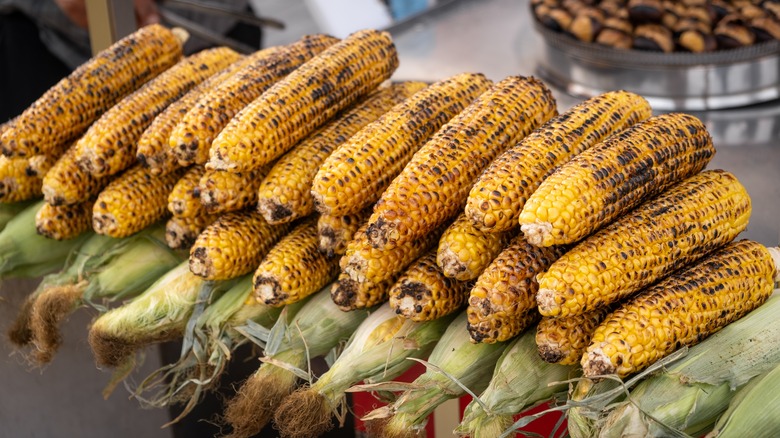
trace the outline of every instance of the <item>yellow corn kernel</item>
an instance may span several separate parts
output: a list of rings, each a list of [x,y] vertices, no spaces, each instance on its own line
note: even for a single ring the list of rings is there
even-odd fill
[[[41,190],[47,203],[55,206],[80,204],[93,198],[114,178],[113,176],[95,177],[80,167],[76,160],[75,146],[71,146],[46,174],[43,178]]]
[[[240,112],[218,135],[210,147],[207,169],[243,172],[261,167],[275,160],[329,119],[389,78],[398,65],[396,50],[389,33],[373,30],[365,30],[356,32],[329,47],[278,82]]]
[[[439,242],[436,260],[438,265],[442,270],[445,276],[463,281],[476,279],[509,242],[515,233],[511,232],[495,233],[486,233],[475,228],[472,222],[465,214],[461,214],[444,232]]]
[[[330,257],[337,255],[342,255],[346,252],[347,246],[349,241],[353,240],[355,234],[359,227],[365,223],[371,213],[371,209],[368,208],[357,214],[340,216],[320,215],[317,226],[317,230],[319,238],[319,246],[320,250]]]
[[[563,318],[544,317],[537,325],[536,340],[540,357],[548,363],[556,363],[562,365],[570,365],[577,364],[590,343],[594,330],[604,319],[608,312],[607,308]]]
[[[74,238],[91,229],[92,221],[93,200],[78,204],[59,206],[53,206],[45,202],[39,211],[36,214],[35,220],[37,233],[56,240],[65,240]]]
[[[383,302],[387,301],[389,289],[393,284],[398,274],[394,274],[391,278],[375,283],[367,281],[358,281],[353,279],[347,274],[343,272],[339,276],[337,282],[331,287],[331,297],[333,302],[343,311],[349,311],[361,309],[367,309]]]
[[[315,176],[312,186],[315,207],[321,214],[340,215],[354,214],[374,204],[390,183],[402,170],[427,139],[489,87],[491,82],[482,75],[463,73],[435,83],[413,95],[403,102],[395,106],[380,118],[366,126],[336,149],[324,162]]]
[[[22,201],[31,199],[41,196],[41,191],[42,179],[34,174],[28,173],[29,164],[29,160],[23,157],[19,158],[9,158],[5,156],[0,156],[0,202],[6,203]]]
[[[218,216],[204,213],[200,215],[191,217],[180,217],[174,216],[169,219],[166,224],[166,244],[172,249],[188,249],[193,245],[197,238],[205,228],[216,221]]]
[[[258,188],[271,167],[270,165],[262,168],[239,173],[216,170],[206,170],[199,183],[200,201],[208,213],[222,213],[241,210],[248,207],[254,207],[257,202]],[[277,222],[269,222],[269,224],[277,224]]]
[[[674,271],[704,256],[732,240],[746,228],[751,212],[751,202],[747,191],[732,174],[720,169],[700,173],[679,183],[578,244],[538,276],[539,290],[537,297],[540,312],[545,316],[563,317],[588,312],[608,305],[632,294]]]
[[[205,209],[200,201],[200,192],[199,185],[201,178],[206,172],[205,167],[196,165],[188,169],[176,183],[168,196],[167,203],[167,209],[173,216],[181,218],[192,218],[202,216],[206,213]]]
[[[500,232],[519,227],[518,218],[527,199],[554,170],[582,152],[599,143],[607,137],[651,116],[652,112],[649,104],[642,96],[626,91],[613,91],[589,99],[554,118],[500,155],[485,169],[469,192],[465,212],[478,229],[489,232]]]

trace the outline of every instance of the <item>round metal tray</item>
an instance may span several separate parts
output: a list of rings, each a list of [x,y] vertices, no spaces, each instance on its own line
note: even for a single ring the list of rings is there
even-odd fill
[[[591,43],[584,43],[570,36],[550,30],[536,21],[535,28],[543,36],[544,44],[538,69],[538,74],[554,85],[577,97],[588,98],[610,90],[625,89],[643,95],[656,110],[688,110],[692,111],[740,107],[777,99],[780,95],[780,41],[770,41],[742,48],[700,54],[686,53],[665,53],[615,49]]]

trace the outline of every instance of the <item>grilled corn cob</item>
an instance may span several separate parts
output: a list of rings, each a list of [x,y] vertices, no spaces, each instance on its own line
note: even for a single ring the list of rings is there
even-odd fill
[[[165,174],[181,166],[178,162],[169,144],[169,140],[173,130],[204,94],[220,84],[232,75],[245,64],[246,58],[239,58],[223,70],[213,75],[196,86],[179,99],[171,104],[161,113],[155,119],[143,133],[138,141],[136,156],[139,162],[150,168],[154,175]]]
[[[111,180],[113,176],[96,177],[78,166],[75,145],[66,151],[43,178],[41,188],[45,201],[54,206],[79,204],[94,198]]]
[[[591,337],[595,329],[604,319],[608,312],[606,308],[583,314],[562,318],[555,318],[545,317],[537,324],[536,335],[536,342],[540,356],[545,362],[566,365],[578,364],[583,353],[590,343]]]
[[[518,220],[521,211],[528,197],[538,188],[542,181],[558,167],[609,136],[651,116],[651,108],[647,101],[639,95],[625,91],[616,91],[603,94],[585,101],[553,119],[499,156],[482,173],[470,191],[465,209],[466,214],[479,229],[490,232],[500,232],[519,227]]]
[[[153,176],[150,170],[139,164],[128,170],[109,184],[98,196],[93,208],[92,225],[96,233],[118,238],[129,236],[143,229],[164,217],[167,212],[166,207],[168,195],[185,170],[181,169],[163,176]]]
[[[475,228],[471,221],[465,214],[461,214],[444,232],[439,242],[436,260],[444,275],[459,280],[463,281],[476,279],[509,242],[514,233],[510,232],[496,233],[486,233]]]
[[[36,229],[38,233],[49,238],[57,240],[65,240],[74,238],[91,229],[91,225],[93,201],[89,201],[79,204],[60,206],[52,206],[46,202],[37,212],[35,218]]]
[[[343,272],[339,275],[337,282],[331,287],[331,300],[343,311],[350,311],[360,309],[368,309],[376,305],[387,301],[389,289],[393,285],[399,274],[395,274],[389,279],[374,283],[366,281],[357,281],[353,279],[347,274]]]
[[[257,204],[258,189],[263,179],[269,171],[271,166],[266,166],[261,168],[239,173],[216,170],[206,170],[199,183],[200,201],[208,213],[222,213],[241,210],[247,207],[253,207]]]
[[[14,127],[5,132],[0,139],[4,155],[28,156],[47,153],[73,141],[85,131],[90,124],[122,98],[178,61],[181,56],[181,44],[171,31],[159,25],[149,25],[120,40],[88,61],[48,90],[17,119]]]
[[[235,278],[248,273],[257,268],[261,260],[282,236],[286,234],[289,228],[287,224],[273,226],[267,223],[260,214],[252,211],[243,211],[227,213],[221,216],[200,234],[191,248],[189,261],[190,269],[194,274],[209,280],[225,280]]]
[[[374,248],[370,244],[366,235],[364,223],[356,232],[353,240],[348,243],[346,252],[340,260],[340,268],[355,281],[377,283],[386,280],[403,271],[406,267],[436,244],[443,229],[436,230],[421,238],[387,250]]]
[[[214,139],[238,112],[258,97],[276,82],[325,49],[339,40],[325,35],[309,35],[290,45],[273,47],[256,52],[248,57],[246,65],[234,75],[205,94],[174,129],[169,140],[169,145],[173,150],[174,155],[182,165],[205,164],[208,159],[209,150]]]
[[[525,204],[519,218],[521,229],[531,243],[545,246],[577,242],[645,200],[659,193],[676,182],[700,172],[715,153],[710,136],[702,122],[694,116],[680,113],[671,113],[650,118],[614,135],[598,145],[582,153],[563,165],[542,183]]]
[[[155,117],[192,88],[237,60],[240,55],[229,48],[220,47],[203,51],[184,59],[118,103],[96,121],[76,144],[76,152],[79,165],[97,177],[115,174],[131,166],[136,160],[136,149],[138,140]]]
[[[404,82],[377,89],[352,107],[344,111],[333,120],[303,140],[277,162],[262,182],[258,194],[258,209],[270,223],[288,222],[311,214],[314,210],[311,188],[314,177],[324,161],[336,148],[369,123],[374,121],[391,108],[426,86],[422,82]]]
[[[174,216],[168,219],[166,226],[166,232],[165,236],[166,244],[172,249],[188,249],[193,245],[197,238],[205,228],[217,220],[218,215],[203,214],[192,217],[178,217]]]
[[[628,296],[683,266],[700,258],[732,240],[746,228],[751,210],[750,198],[745,189],[732,174],[719,169],[700,173],[678,184],[656,198],[647,202],[607,227],[580,243],[538,276],[539,288],[537,300],[542,315],[560,317],[587,312],[610,304]]]
[[[424,321],[436,319],[454,312],[461,308],[467,301],[469,284],[465,282],[446,277],[436,263],[436,250],[431,250],[411,264],[390,289],[388,294],[390,305],[399,315],[414,321]]]
[[[317,233],[317,218],[313,215],[295,227],[288,235],[283,238],[270,250],[257,269],[253,277],[254,295],[259,302],[276,307],[294,303],[320,290],[335,279],[339,272],[338,258],[328,257],[319,251]]]
[[[318,224],[319,248],[330,257],[337,255],[343,255],[346,251],[348,242],[352,240],[356,231],[367,220],[371,213],[371,209],[368,208],[357,214],[340,216],[322,215],[319,216]]]
[[[43,178],[54,165],[62,154],[56,156],[48,155],[35,155],[27,158],[28,165],[25,171],[28,175],[40,178]]]
[[[551,93],[540,80],[514,75],[503,80],[484,93],[434,135],[414,156],[411,161],[382,194],[369,221],[367,232],[372,245],[378,248],[389,248],[421,237],[455,216],[464,206],[471,186],[482,171],[498,154],[557,114],[555,101]]]
[[[331,46],[280,81],[241,111],[220,133],[212,144],[209,154],[208,168],[217,170],[246,171],[258,168],[275,160],[341,110],[345,108],[389,78],[398,65],[398,60],[394,45],[388,33],[374,30],[364,30],[353,33],[343,40]]]
[[[167,210],[174,216],[180,218],[193,218],[203,216],[206,212],[200,201],[200,193],[199,184],[201,177],[205,174],[206,170],[203,166],[196,165],[188,169],[176,183],[168,196],[167,203]]]
[[[743,240],[729,245],[659,282],[613,312],[594,331],[591,342],[581,360],[584,373],[588,378],[612,373],[622,377],[639,371],[682,346],[695,344],[731,322],[737,320],[765,302],[772,293],[775,281],[780,281],[780,249],[774,248],[774,254],[759,243]]]
[[[353,214],[375,203],[382,193],[427,139],[489,87],[491,82],[480,74],[461,74],[438,82],[416,93],[405,101],[395,106],[379,119],[365,127],[334,151],[325,161],[315,176],[312,187],[315,207],[321,214],[340,215]]]
[[[528,312],[535,312],[535,297],[539,286],[536,280],[536,275],[544,271],[565,251],[559,247],[541,248],[529,244],[522,235],[517,235],[510,243],[490,264],[478,278],[470,292],[468,302],[469,334],[474,342],[485,342],[489,343],[511,339],[525,329],[531,321],[528,317]]]
[[[0,156],[0,202],[7,203],[27,200],[39,197],[41,193],[42,180],[39,176],[30,175],[27,171],[30,161],[26,158],[11,158],[4,156]]]

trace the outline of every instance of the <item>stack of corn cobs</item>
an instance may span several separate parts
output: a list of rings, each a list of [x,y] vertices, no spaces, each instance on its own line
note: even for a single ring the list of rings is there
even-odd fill
[[[182,402],[185,415],[217,381],[236,347],[250,340],[262,347],[261,365],[226,406],[224,419],[233,436],[251,436],[272,420],[284,437],[314,437],[331,428],[349,390],[381,393],[389,403],[365,416],[370,434],[393,437],[422,435],[428,415],[446,399],[476,394],[456,433],[476,437],[497,437],[521,428],[536,417],[517,414],[532,406],[553,400],[552,410],[566,411],[571,436],[620,436],[630,430],[652,435],[699,434],[717,428],[714,436],[735,436],[753,410],[746,405],[780,381],[773,369],[780,360],[780,328],[773,322],[780,300],[770,298],[778,277],[779,251],[752,241],[732,242],[747,225],[752,205],[743,185],[726,170],[704,170],[715,151],[702,121],[685,113],[653,116],[646,100],[630,92],[616,91],[592,98],[559,115],[551,92],[535,78],[515,76],[494,83],[480,74],[463,73],[429,85],[417,82],[386,83],[399,63],[390,35],[366,29],[341,40],[320,34],[244,56],[220,47],[182,58],[180,36],[155,24],[141,29],[104,51],[50,89],[24,113],[2,126],[0,180],[4,230],[0,235],[0,270],[2,277],[47,275],[28,299],[8,335],[40,365],[50,361],[62,341],[57,325],[79,306],[91,305],[102,313],[90,326],[89,339],[98,366],[118,368],[113,386],[131,371],[140,351],[150,344],[182,338],[182,357],[130,388],[142,403],[156,407]],[[427,370],[410,384],[392,381],[418,361]],[[327,356],[329,370],[315,377],[309,365],[316,356]],[[751,427],[778,427],[777,409]]]

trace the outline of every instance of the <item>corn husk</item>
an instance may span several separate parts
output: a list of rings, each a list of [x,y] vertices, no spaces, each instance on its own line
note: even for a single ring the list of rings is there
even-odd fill
[[[463,419],[455,432],[460,435],[481,438],[497,437],[512,425],[514,415],[528,408],[552,399],[555,394],[565,392],[567,387],[565,381],[577,374],[575,367],[546,363],[539,357],[535,340],[535,330],[528,330],[511,342],[497,362],[488,387],[466,407]]]
[[[285,398],[273,417],[283,436],[317,436],[332,427],[331,416],[337,413],[344,400],[345,392],[348,388],[362,380],[370,379],[374,382],[390,380],[410,367],[414,363],[405,359],[412,357],[419,358],[428,355],[455,315],[425,322],[414,322],[397,316],[386,302],[365,319],[350,339],[344,350],[328,371],[309,387],[302,389]]]
[[[22,211],[31,205],[35,201],[21,201],[23,202],[4,203],[0,202],[0,231],[2,231],[8,223],[13,218]]]
[[[240,331],[255,339],[262,339],[265,347],[263,362],[257,371],[244,383],[234,399],[230,401],[226,409],[225,418],[233,428],[232,437],[247,437],[255,435],[268,423],[282,399],[294,391],[300,379],[309,382],[313,380],[310,363],[313,358],[324,355],[346,341],[369,314],[366,310],[343,312],[334,304],[330,297],[330,287],[326,287],[303,305],[297,313],[288,311],[292,308],[286,306],[284,314],[267,333],[255,326],[239,328]]]
[[[772,436],[777,434],[780,429],[780,410],[776,408],[780,403],[780,363],[774,369],[760,376],[755,377],[746,385],[738,391],[732,399],[727,410],[719,419],[714,428],[705,438],[741,438],[746,436],[746,432],[753,436]]]

